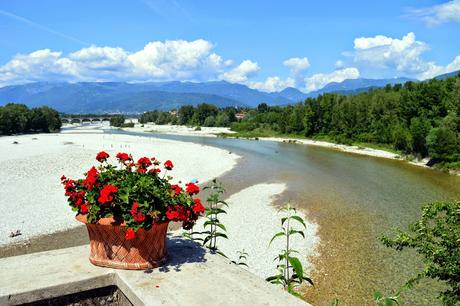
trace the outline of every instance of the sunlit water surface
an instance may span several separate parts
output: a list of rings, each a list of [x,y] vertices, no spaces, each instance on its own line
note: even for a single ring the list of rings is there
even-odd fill
[[[265,182],[285,182],[288,187],[280,202],[290,200],[305,211],[309,219],[319,224],[321,244],[313,261],[315,269],[310,272],[316,286],[302,290],[305,299],[315,305],[330,305],[334,298],[339,298],[343,305],[369,305],[374,291],[379,290],[388,294],[394,292],[403,285],[406,280],[418,271],[420,261],[416,254],[409,252],[399,252],[385,248],[377,239],[382,233],[390,233],[395,226],[405,228],[420,217],[420,207],[430,201],[460,198],[460,178],[436,171],[410,165],[403,162],[345,153],[324,148],[294,144],[236,139],[152,134],[147,136],[191,142],[218,147],[242,156],[238,166],[221,178],[230,194],[254,184]],[[434,291],[439,288],[438,284],[425,282],[412,291],[403,294],[401,299],[405,305],[438,305]]]

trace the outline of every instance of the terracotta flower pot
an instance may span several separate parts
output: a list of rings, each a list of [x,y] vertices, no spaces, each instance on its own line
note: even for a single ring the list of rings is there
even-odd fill
[[[113,218],[102,218],[96,223],[88,223],[85,215],[79,215],[75,216],[78,221],[86,224],[90,240],[90,254],[89,259],[94,265],[118,269],[139,270],[143,270],[161,266],[167,260],[166,239],[166,235],[169,222],[159,222],[154,224],[150,230],[139,229],[136,233],[136,238],[129,240],[125,240],[126,228],[123,223],[119,222]]]

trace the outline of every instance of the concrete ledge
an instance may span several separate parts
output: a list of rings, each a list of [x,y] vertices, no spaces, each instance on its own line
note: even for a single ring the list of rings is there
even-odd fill
[[[88,246],[82,246],[25,255],[0,259],[0,305],[17,305],[113,285],[117,286],[134,305],[304,305],[308,304],[292,296],[276,286],[270,284],[240,267],[230,264],[222,257],[210,254],[193,242],[176,237],[168,239],[168,249],[170,258],[166,265],[158,269],[143,271],[118,270],[96,267],[89,263],[88,258],[89,250]]]

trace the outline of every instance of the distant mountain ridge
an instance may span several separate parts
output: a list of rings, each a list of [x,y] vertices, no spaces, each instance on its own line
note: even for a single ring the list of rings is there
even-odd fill
[[[295,88],[289,87],[279,92],[268,93],[253,89],[241,84],[229,83],[225,81],[204,82],[200,83],[175,81],[169,82],[128,83],[122,82],[89,82],[71,83],[59,82],[55,83],[47,82],[40,82],[8,86],[0,88],[0,105],[12,102],[25,104],[30,107],[47,105],[65,113],[139,113],[155,109],[162,110],[170,110],[187,104],[196,105],[200,103],[210,103],[220,107],[234,106],[245,107],[254,107],[264,102],[270,105],[284,105],[296,103],[326,93],[337,93],[347,95],[352,95],[375,88],[383,87],[387,84],[394,84],[417,80],[406,78],[380,79],[348,79],[341,82],[333,82],[316,91],[304,93]],[[445,78],[457,75],[458,71],[436,77],[437,78]]]

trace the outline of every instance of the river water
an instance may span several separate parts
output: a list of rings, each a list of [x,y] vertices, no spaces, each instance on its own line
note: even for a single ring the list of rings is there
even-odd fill
[[[383,247],[378,238],[382,233],[390,233],[396,227],[405,228],[420,217],[422,204],[432,201],[460,198],[460,178],[436,171],[415,166],[399,161],[364,156],[341,152],[325,148],[296,144],[236,139],[152,134],[147,136],[191,142],[218,147],[242,156],[238,166],[220,178],[230,194],[255,184],[266,182],[284,182],[289,186],[277,204],[289,200],[306,212],[308,219],[318,224],[321,243],[316,255],[312,260],[314,268],[310,273],[316,286],[301,290],[305,299],[314,305],[330,305],[334,298],[339,298],[343,305],[370,305],[374,291],[379,290],[388,294],[394,292],[420,269],[420,260],[415,253],[408,251],[399,252]],[[401,299],[405,305],[438,305],[435,291],[441,285],[431,282],[424,282],[414,289],[402,294]],[[146,134],[127,133],[138,135]]]

